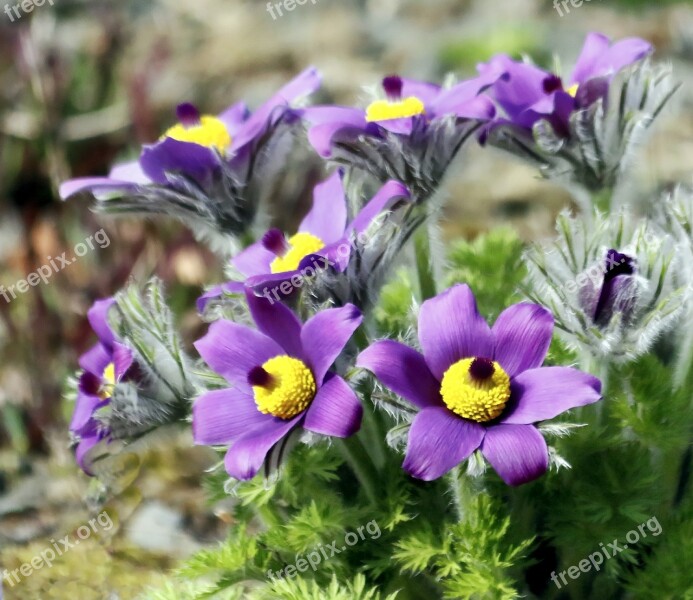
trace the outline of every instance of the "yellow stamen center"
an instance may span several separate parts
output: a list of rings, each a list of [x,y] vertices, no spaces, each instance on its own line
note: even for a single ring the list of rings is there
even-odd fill
[[[579,88],[579,84],[575,84],[566,90],[565,90],[570,96],[575,97]]]
[[[289,251],[284,255],[273,260],[270,266],[272,273],[280,273],[297,270],[303,258],[324,248],[326,244],[319,238],[309,233],[297,233],[288,240],[290,247]]]
[[[468,358],[459,361],[451,366],[444,374],[441,386],[441,395],[444,403],[450,410],[461,417],[481,423],[493,420],[500,416],[510,398],[510,378],[497,362],[488,363],[493,365],[492,373],[484,378],[475,378],[469,370],[476,359]]]
[[[367,122],[376,122],[411,117],[425,113],[425,107],[423,102],[416,97],[412,96],[397,101],[381,100],[376,100],[367,107],[366,112],[366,118]]]
[[[259,411],[286,420],[290,419],[307,409],[315,396],[317,389],[314,377],[309,368],[300,360],[282,354],[269,360],[261,366],[269,376],[267,385],[253,385],[254,398]]]
[[[201,116],[199,125],[187,126],[182,124],[178,124],[170,128],[161,139],[168,137],[179,141],[192,143],[211,148],[216,148],[222,153],[231,145],[232,139],[224,123],[216,117],[210,116]]]
[[[103,382],[100,391],[99,396],[104,400],[111,398],[113,390],[116,384],[115,364],[110,362],[104,370],[102,377]]]

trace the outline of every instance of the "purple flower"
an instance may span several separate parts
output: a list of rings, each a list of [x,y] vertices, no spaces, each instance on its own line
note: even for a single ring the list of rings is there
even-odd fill
[[[494,116],[495,110],[492,102],[480,93],[501,75],[490,71],[475,79],[462,82],[449,89],[444,89],[437,85],[393,76],[386,77],[382,83],[384,98],[375,100],[365,109],[334,106],[317,106],[306,109],[304,117],[310,123],[309,140],[319,154],[345,165],[357,168],[373,175],[381,182],[391,179],[401,181],[416,193],[417,200],[423,200],[435,190],[449,164],[465,141],[480,125]]]
[[[480,65],[479,70],[482,76],[502,71],[508,74],[507,79],[498,79],[489,90],[489,94],[503,110],[505,115],[498,118],[495,125],[508,123],[530,130],[538,120],[548,120],[558,135],[570,137],[570,117],[573,112],[590,106],[600,99],[607,100],[610,82],[619,71],[641,60],[651,53],[653,47],[647,42],[638,38],[628,38],[612,44],[606,36],[596,33],[589,33],[586,38],[580,55],[569,79],[565,84],[559,76],[530,64],[515,62],[506,55],[495,56],[489,63]]]
[[[273,152],[279,144],[276,131],[280,124],[296,121],[301,112],[292,109],[290,104],[316,90],[320,84],[320,76],[314,68],[308,68],[252,114],[241,101],[217,116],[203,115],[192,104],[181,104],[177,110],[178,124],[170,128],[158,142],[143,147],[139,160],[115,166],[108,177],[94,177],[69,180],[60,186],[60,195],[64,200],[84,191],[92,193],[99,202],[99,208],[120,212],[162,213],[177,217],[185,222],[195,221],[220,232],[240,233],[245,230],[254,217],[257,206],[256,198],[248,189],[261,175],[262,166],[272,163]]]
[[[595,281],[593,277],[586,278],[586,282],[580,289],[579,303],[597,326],[607,326],[616,313],[622,315],[624,325],[628,325],[633,316],[638,295],[638,286],[635,278],[637,271],[635,259],[614,249],[607,250],[603,270],[603,276]]]
[[[425,480],[437,479],[479,450],[507,484],[515,486],[528,482],[542,475],[548,467],[548,450],[545,440],[534,423],[552,418],[569,409],[593,403],[600,399],[601,385],[599,380],[575,369],[563,367],[541,367],[552,339],[553,317],[544,307],[527,303],[517,304],[504,311],[491,328],[479,314],[474,296],[467,285],[458,285],[422,304],[419,319],[419,339],[424,355],[396,341],[375,342],[359,356],[357,365],[371,371],[387,387],[421,409],[414,419],[409,433],[407,453],[403,467],[412,476]]]
[[[263,465],[271,450],[275,448],[282,452],[289,434],[299,428],[322,435],[345,438],[359,430],[362,416],[362,407],[354,392],[342,378],[329,370],[361,323],[362,314],[352,305],[322,311],[302,324],[290,309],[280,303],[272,303],[249,292],[247,298],[251,313],[258,330],[225,320],[214,322],[206,336],[195,344],[201,356],[213,370],[224,377],[232,387],[205,393],[195,403],[193,409],[193,433],[196,444],[229,446],[225,461],[226,471],[237,480],[251,480]]]
[[[109,298],[95,303],[88,313],[88,319],[99,340],[97,344],[80,357],[79,363],[83,372],[79,381],[76,403],[69,431],[79,440],[76,450],[76,458],[79,465],[86,473],[91,474],[88,466],[87,453],[102,440],[108,438],[109,433],[95,417],[96,412],[108,406],[116,384],[126,379],[133,369],[133,354],[130,349],[118,341],[108,321],[108,314],[115,303],[115,299]]]

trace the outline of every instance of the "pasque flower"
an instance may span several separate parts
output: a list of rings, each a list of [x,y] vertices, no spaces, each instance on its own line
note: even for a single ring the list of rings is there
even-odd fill
[[[447,168],[465,141],[480,125],[494,116],[495,110],[492,101],[479,93],[502,74],[488,72],[476,79],[461,82],[447,89],[434,84],[390,76],[384,78],[382,84],[384,98],[377,98],[365,108],[330,106],[309,107],[305,113],[305,119],[310,123],[309,140],[320,155],[372,175],[381,183],[393,178],[402,182],[412,190],[417,201],[426,200],[437,188]]]
[[[224,377],[232,387],[205,393],[195,403],[193,409],[193,433],[196,444],[229,446],[225,461],[226,470],[234,479],[245,480],[253,478],[265,463],[269,453],[276,447],[281,454],[290,433],[300,428],[322,435],[347,438],[359,429],[362,416],[361,404],[349,385],[330,369],[363,319],[360,311],[351,305],[322,311],[302,324],[290,309],[280,303],[273,303],[248,291],[247,299],[257,330],[225,320],[215,322],[205,337],[196,343],[200,355],[213,370]]]
[[[94,177],[74,179],[61,184],[60,195],[64,200],[84,191],[92,193],[99,203],[97,208],[110,212],[160,213],[179,218],[188,224],[203,225],[205,231],[224,234],[239,234],[248,227],[256,213],[259,196],[259,183],[263,178],[263,169],[272,163],[272,159],[283,142],[283,136],[279,135],[279,126],[299,120],[300,112],[291,108],[297,101],[315,91],[320,86],[320,76],[314,68],[309,68],[298,76],[252,114],[243,102],[234,104],[218,116],[202,115],[192,104],[181,104],[177,110],[178,123],[165,132],[158,142],[144,146],[138,161],[115,166],[108,177]]]
[[[108,315],[115,302],[112,297],[95,303],[88,313],[88,319],[98,338],[98,343],[80,357],[79,363],[83,371],[79,379],[76,403],[69,430],[78,441],[76,449],[76,459],[81,468],[89,473],[87,456],[89,451],[102,440],[109,438],[109,431],[103,427],[103,423],[95,418],[95,413],[109,404],[116,384],[127,378],[134,368],[134,359],[132,351],[118,340],[108,321]]]
[[[245,284],[273,302],[287,299],[300,288],[290,283],[294,279],[302,288],[318,275],[332,269],[341,272],[345,270],[354,251],[359,249],[358,237],[372,226],[377,217],[400,202],[407,202],[411,196],[405,186],[395,181],[387,182],[352,220],[348,220],[348,203],[343,183],[344,171],[338,170],[329,178],[315,187],[313,205],[311,209],[299,225],[298,232],[288,237],[277,228],[268,230],[259,242],[254,243],[230,261],[234,268],[246,278]],[[198,308],[202,313],[208,301],[218,297],[226,291],[239,291],[239,285],[233,282],[210,290],[198,301]],[[282,286],[287,281],[291,290],[288,295],[282,291]]]
[[[670,67],[652,66],[648,59],[653,47],[647,42],[637,38],[624,39],[612,44],[606,36],[591,32],[586,38],[580,55],[570,77],[564,81],[560,76],[531,64],[517,62],[504,55],[497,56],[479,68],[481,74],[505,72],[508,78],[498,79],[487,91],[499,109],[497,116],[481,136],[491,144],[509,151],[537,165],[545,176],[577,185],[590,193],[614,186],[630,164],[636,149],[650,125],[677,88],[672,80]],[[586,204],[584,192],[579,200]]]
[[[593,376],[568,367],[542,367],[552,338],[553,318],[545,308],[530,303],[517,304],[505,310],[491,328],[479,313],[472,291],[465,285],[458,285],[423,303],[420,310],[418,334],[423,354],[398,342],[388,340],[375,342],[358,357],[357,365],[373,372],[383,385],[420,408],[410,428],[404,468],[412,476],[426,480],[437,479],[479,450],[507,484],[515,486],[528,482],[542,475],[548,467],[549,455],[545,440],[535,425],[539,421],[551,419],[569,409],[593,403],[600,399],[601,382]]]

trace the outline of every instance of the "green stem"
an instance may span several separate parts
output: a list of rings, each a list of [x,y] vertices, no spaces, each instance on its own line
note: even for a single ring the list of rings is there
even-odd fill
[[[362,486],[364,491],[372,504],[377,506],[378,502],[377,487],[378,489],[378,473],[374,465],[368,452],[357,435],[352,435],[350,438],[337,440],[336,444],[346,461],[349,465]]]
[[[450,484],[455,509],[458,522],[464,522],[467,512],[465,507],[472,493],[469,477],[460,474],[460,467],[456,466],[450,473]]]
[[[430,241],[427,227],[421,226],[414,236],[414,242],[416,257],[416,264],[420,290],[421,300],[424,301],[435,296],[437,292],[435,279],[432,268]]]

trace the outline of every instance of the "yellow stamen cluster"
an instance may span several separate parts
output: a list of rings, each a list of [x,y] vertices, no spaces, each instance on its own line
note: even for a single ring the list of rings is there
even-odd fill
[[[290,419],[307,409],[315,396],[317,389],[314,377],[309,368],[300,360],[284,355],[272,358],[261,367],[270,375],[268,385],[258,386],[253,386],[254,398],[259,411],[286,420]]]
[[[113,390],[116,384],[115,364],[110,362],[104,370],[102,377],[103,382],[100,391],[99,396],[104,400],[111,398]]]
[[[423,102],[416,97],[412,96],[398,101],[379,100],[375,101],[368,106],[366,110],[366,118],[367,122],[376,122],[411,117],[425,113],[425,107]]]
[[[288,240],[290,247],[289,251],[281,257],[277,257],[270,265],[271,273],[282,273],[298,269],[301,261],[308,255],[317,252],[325,247],[325,243],[319,238],[309,233],[297,233]]]
[[[481,380],[474,379],[470,373],[470,368],[475,359],[469,358],[459,361],[451,366],[444,374],[441,386],[441,396],[446,406],[453,412],[461,417],[481,423],[493,420],[500,416],[510,398],[510,378],[497,362],[493,362],[494,372],[488,378]]]
[[[579,84],[575,84],[566,90],[565,90],[570,96],[575,97],[579,88]]]
[[[230,135],[224,123],[216,117],[210,116],[201,116],[199,125],[187,126],[182,124],[178,124],[172,127],[166,132],[162,138],[171,138],[179,141],[192,143],[211,148],[215,148],[222,152],[226,151],[231,144],[232,140]]]

